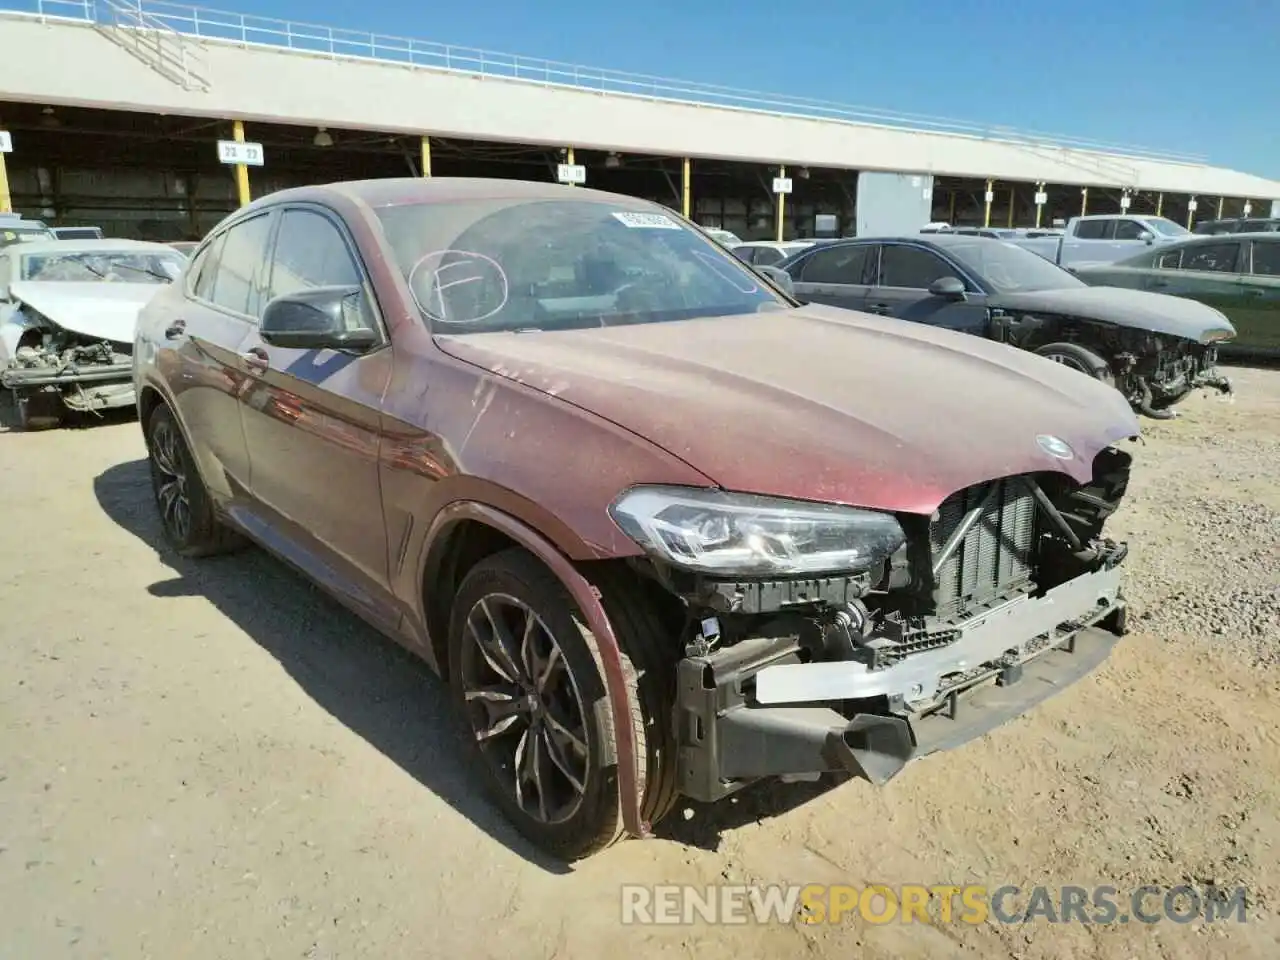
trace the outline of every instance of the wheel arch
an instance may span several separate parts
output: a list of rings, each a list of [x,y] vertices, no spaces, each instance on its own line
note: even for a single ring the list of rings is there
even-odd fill
[[[441,677],[448,677],[447,626],[452,599],[466,571],[485,557],[509,547],[522,547],[546,566],[568,591],[596,640],[601,657],[617,751],[618,779],[624,827],[631,835],[647,835],[649,826],[642,822],[636,747],[632,725],[632,705],[618,639],[601,601],[600,591],[588,581],[579,568],[546,537],[513,515],[474,500],[458,500],[438,511],[427,533],[421,582],[424,623],[429,648]]]

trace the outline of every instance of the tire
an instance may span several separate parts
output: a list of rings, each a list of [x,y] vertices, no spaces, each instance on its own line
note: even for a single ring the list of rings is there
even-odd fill
[[[14,398],[18,428],[25,432],[53,429],[61,426],[66,412],[59,395],[47,392],[40,392],[24,395],[14,392]]]
[[[449,628],[449,683],[454,700],[466,721],[472,758],[480,778],[508,820],[528,841],[559,859],[570,861],[590,856],[620,839],[623,829],[617,772],[617,750],[610,702],[598,645],[565,587],[542,563],[522,549],[510,549],[483,559],[467,573],[454,599]],[[633,709],[632,723],[643,809],[653,823],[674,801],[675,778],[669,714],[674,675],[651,667],[660,648],[657,633],[640,636],[645,678],[634,667],[635,633],[652,625],[637,608],[640,591],[606,583],[600,591],[623,650],[623,665]],[[517,637],[528,637],[533,655],[525,661]],[[505,660],[493,642],[498,635],[506,637]]]
[[[243,539],[219,520],[214,511],[212,501],[196,467],[178,423],[169,408],[162,403],[155,408],[147,421],[146,436],[153,493],[166,542],[182,557],[199,557],[228,552],[242,545]]]
[[[1073,343],[1050,343],[1036,349],[1035,353],[1110,385],[1115,387],[1115,378],[1107,362],[1097,354],[1086,348]]]
[[[1155,410],[1163,410],[1171,408],[1184,400],[1192,394],[1193,388],[1188,386],[1182,391],[1155,399],[1151,404],[1151,408]]]

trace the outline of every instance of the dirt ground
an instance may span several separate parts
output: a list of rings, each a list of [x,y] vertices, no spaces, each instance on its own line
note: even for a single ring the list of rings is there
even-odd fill
[[[1280,935],[1280,370],[1236,369],[1237,401],[1195,397],[1177,422],[1147,423],[1129,501],[1112,528],[1130,537],[1128,586],[1137,613],[1132,632],[1098,673],[980,741],[915,765],[883,789],[856,782],[822,794],[802,785],[772,786],[711,810],[678,811],[656,840],[626,842],[570,871],[545,863],[514,836],[472,788],[440,684],[424,669],[259,551],[192,564],[161,550],[135,420],[36,434],[0,433],[0,557],[0,956],[7,958],[335,958],[676,956],[702,959],[798,956],[887,958],[1276,958]],[[723,882],[1045,885],[1242,884],[1251,890],[1247,924],[898,925],[621,926],[620,883]]]

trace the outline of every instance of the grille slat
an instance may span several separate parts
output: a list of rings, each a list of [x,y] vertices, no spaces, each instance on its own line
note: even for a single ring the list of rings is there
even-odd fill
[[[1035,539],[1036,508],[1034,499],[1025,486],[1013,477],[994,481],[999,488],[995,496],[966,534],[957,550],[942,567],[936,578],[935,601],[936,615],[945,620],[960,616],[972,608],[1025,587],[1032,580]],[[930,529],[931,553],[936,558],[968,512],[983,502],[990,490],[990,484],[980,484],[958,492],[943,502]]]

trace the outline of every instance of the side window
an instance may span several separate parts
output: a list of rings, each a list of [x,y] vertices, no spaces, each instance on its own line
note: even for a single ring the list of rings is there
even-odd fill
[[[1075,230],[1075,238],[1079,239],[1094,240],[1106,239],[1114,233],[1115,221],[1107,219],[1098,219],[1096,220],[1084,220],[1077,222]]]
[[[893,244],[882,247],[880,271],[880,285],[890,287],[926,289],[935,281],[943,277],[960,277],[946,262],[933,253],[919,248]]]
[[[866,271],[871,245],[861,244],[836,246],[817,251],[802,262],[799,280],[806,283],[847,284],[856,285],[865,283]]]
[[[188,295],[203,299],[207,299],[212,286],[212,279],[217,260],[217,253],[226,234],[220,234],[212,239],[192,260],[186,273],[186,287]]]
[[[284,212],[276,242],[268,293],[264,303],[276,297],[310,288],[326,286],[355,286],[364,289],[363,277],[339,229],[329,218],[316,212],[300,209],[289,209]],[[364,293],[357,297],[349,298],[344,309],[344,319],[348,329],[363,329],[375,326]]]
[[[1234,242],[1229,242],[1202,244],[1185,250],[1180,268],[1184,270],[1231,273],[1236,272],[1237,256],[1241,244]]]
[[[208,299],[217,305],[240,314],[256,317],[260,311],[261,281],[271,220],[270,214],[265,213],[232,226],[222,241],[212,288]]]
[[[760,265],[772,265],[777,263],[784,259],[784,254],[776,249],[771,247],[761,247],[756,250],[755,264]]]
[[[1155,268],[1162,269],[1176,270],[1180,268],[1180,263],[1182,255],[1182,250],[1172,250],[1158,254],[1155,259]]]
[[[9,296],[9,292],[10,276],[12,268],[12,261],[9,255],[4,254],[0,256],[0,300],[7,300]]]
[[[1114,239],[1119,240],[1137,240],[1143,232],[1154,233],[1150,228],[1138,221],[1129,219],[1116,221]]]
[[[738,247],[731,251],[736,257],[746,263],[750,264],[755,262],[755,255],[759,252],[757,248],[749,247]]]
[[[1253,275],[1280,277],[1280,243],[1262,242],[1253,242],[1252,247],[1252,271]]]

